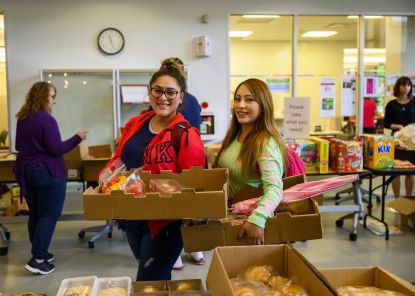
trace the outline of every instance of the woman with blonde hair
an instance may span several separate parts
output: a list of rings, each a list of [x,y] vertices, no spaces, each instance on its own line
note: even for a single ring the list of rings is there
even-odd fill
[[[246,187],[258,188],[263,186],[263,194],[259,199],[258,207],[252,212],[239,235],[241,237],[246,236],[249,244],[264,244],[264,230],[267,218],[273,216],[275,210],[281,201],[283,187],[282,178],[287,162],[287,155],[284,142],[279,133],[274,118],[274,110],[272,96],[266,83],[257,79],[248,79],[239,84],[236,88],[233,103],[233,114],[231,123],[215,162],[214,167],[227,167],[230,172],[230,188],[231,194],[235,194]]]
[[[30,241],[32,245],[32,257],[24,268],[35,274],[47,274],[55,271],[55,266],[51,263],[55,258],[48,250],[57,221],[62,212],[66,191],[66,173],[63,155],[78,145],[86,136],[87,131],[80,131],[66,141],[62,141],[57,122],[51,114],[56,101],[56,88],[53,84],[41,81],[34,84],[27,94],[25,103],[17,114],[16,143],[17,157],[14,169],[17,181],[20,187],[20,194],[21,198],[25,197],[29,208],[28,228]]]

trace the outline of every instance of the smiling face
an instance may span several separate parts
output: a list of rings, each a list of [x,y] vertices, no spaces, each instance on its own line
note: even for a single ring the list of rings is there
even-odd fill
[[[238,122],[243,126],[248,127],[253,127],[257,119],[261,113],[261,109],[259,103],[255,99],[251,92],[246,86],[242,84],[238,89],[234,97],[234,108],[233,106],[234,113],[237,118]]]
[[[150,86],[149,96],[150,98],[150,103],[152,108],[158,117],[165,119],[172,119],[176,114],[177,110],[183,99],[183,93],[175,78],[167,75],[164,75],[157,78]]]

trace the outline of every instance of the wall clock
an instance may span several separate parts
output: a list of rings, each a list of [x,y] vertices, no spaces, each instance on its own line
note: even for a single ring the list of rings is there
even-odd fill
[[[104,29],[99,33],[98,38],[98,46],[101,51],[105,54],[109,55],[113,55],[117,54],[123,50],[125,44],[125,40],[123,34],[119,30],[115,28],[110,27]]]

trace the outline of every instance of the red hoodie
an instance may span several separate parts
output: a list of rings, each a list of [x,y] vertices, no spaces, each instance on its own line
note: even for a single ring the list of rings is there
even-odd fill
[[[179,157],[176,156],[171,142],[171,129],[179,123],[185,121],[183,114],[177,113],[169,125],[157,134],[150,142],[147,146],[144,152],[143,163],[143,170],[149,170],[154,174],[158,173],[162,170],[170,170],[174,172],[180,172],[185,169],[195,166],[204,166],[205,159],[204,146],[198,130],[193,127],[190,128],[182,134]],[[111,163],[121,156],[122,149],[127,142],[141,129],[145,122],[155,115],[153,111],[131,118],[124,128],[121,139],[113,157],[104,168],[108,167]],[[175,220],[149,220],[148,225],[153,237],[166,226],[175,222]]]

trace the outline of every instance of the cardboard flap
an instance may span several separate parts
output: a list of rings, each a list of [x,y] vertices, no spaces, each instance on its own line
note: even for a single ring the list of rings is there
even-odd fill
[[[111,147],[110,145],[99,145],[97,146],[90,146],[88,147],[89,153],[89,155],[94,157],[97,158],[110,158],[112,154]]]
[[[392,208],[403,214],[408,216],[414,213],[415,213],[415,199],[408,198],[402,197],[398,197],[398,198],[392,201],[387,205]]]

